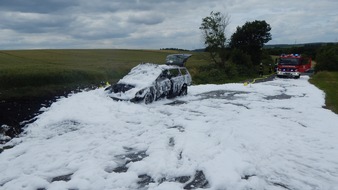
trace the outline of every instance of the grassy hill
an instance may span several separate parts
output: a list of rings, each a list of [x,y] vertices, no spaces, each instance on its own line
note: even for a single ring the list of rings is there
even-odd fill
[[[13,99],[27,97],[32,97],[55,94],[65,91],[94,86],[98,86],[102,83],[109,82],[115,82],[129,72],[130,69],[140,63],[145,62],[157,63],[162,64],[168,54],[177,53],[182,52],[171,50],[142,50],[96,49],[94,50],[26,50],[0,51],[0,99]],[[191,70],[193,76],[196,67],[200,65],[207,64],[209,61],[208,55],[202,52],[188,52],[194,55],[187,63],[187,67]]]
[[[315,85],[319,88],[325,92],[326,96],[325,100],[326,108],[327,108],[338,114],[338,87],[337,89],[338,81],[338,72],[331,72],[323,71],[314,75],[310,80],[311,83]]]

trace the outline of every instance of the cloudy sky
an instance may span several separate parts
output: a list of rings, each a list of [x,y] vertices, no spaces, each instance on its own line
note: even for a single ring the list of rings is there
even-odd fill
[[[139,49],[156,49],[170,47],[188,49],[204,48],[203,41],[199,28],[204,17],[209,16],[211,11],[224,13],[230,15],[230,23],[226,32],[228,39],[235,31],[237,26],[242,26],[246,21],[264,20],[271,25],[272,40],[267,44],[287,44],[317,42],[338,42],[338,0],[323,0],[319,1],[309,0],[191,0],[0,0],[0,49],[35,49],[46,48],[50,49],[77,48],[85,49],[92,48],[116,48]]]

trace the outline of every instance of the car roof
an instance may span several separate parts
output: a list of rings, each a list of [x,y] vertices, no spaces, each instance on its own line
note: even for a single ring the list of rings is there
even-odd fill
[[[130,84],[135,86],[136,87],[146,87],[152,84],[162,72],[162,71],[166,69],[178,68],[180,67],[174,66],[165,65],[161,65],[150,63],[142,63],[131,69],[131,71],[125,76],[121,79],[120,79],[118,83]]]

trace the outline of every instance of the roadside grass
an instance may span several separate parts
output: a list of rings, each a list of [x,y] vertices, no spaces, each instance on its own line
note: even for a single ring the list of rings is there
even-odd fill
[[[208,55],[202,52],[183,52],[168,50],[134,50],[112,49],[76,50],[69,50],[12,50],[0,51],[0,100],[9,99],[18,99],[25,98],[46,96],[74,90],[75,89],[96,86],[106,82],[114,83],[128,73],[131,68],[142,62],[147,62],[163,64],[167,55],[175,53],[190,53],[194,55],[187,61],[187,66],[193,77],[197,74],[197,67],[209,63],[209,59]]]
[[[325,98],[326,108],[327,108],[338,114],[338,87],[337,89],[338,83],[338,72],[332,72],[322,71],[324,72],[319,72],[312,76],[310,80],[310,82],[325,92],[326,96]]]

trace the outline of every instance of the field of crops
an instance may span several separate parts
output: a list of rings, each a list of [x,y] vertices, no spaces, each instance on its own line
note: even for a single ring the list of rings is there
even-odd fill
[[[187,66],[191,71],[192,76],[196,73],[194,68],[200,65],[207,64],[209,61],[208,55],[204,53],[171,51],[167,50],[127,50],[105,49],[99,50],[28,50],[0,51],[0,99],[7,99],[27,97],[33,97],[50,94],[62,91],[68,91],[72,89],[81,88],[92,86],[98,86],[102,83],[109,82],[115,82],[127,73],[133,67],[142,62],[148,62],[161,64],[165,62],[165,58],[168,54],[175,53],[193,53],[192,58],[188,61]]]

